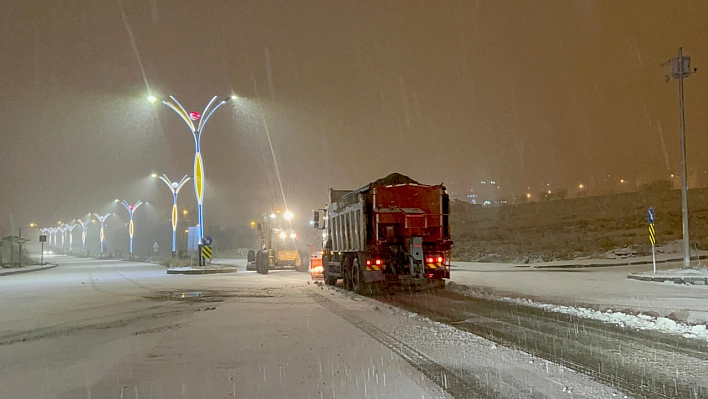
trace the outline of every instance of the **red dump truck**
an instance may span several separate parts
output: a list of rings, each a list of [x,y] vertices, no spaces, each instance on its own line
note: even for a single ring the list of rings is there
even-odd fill
[[[343,279],[345,288],[362,294],[374,284],[385,286],[392,285],[406,285],[444,287],[446,278],[450,277],[450,254],[452,243],[449,226],[449,198],[443,185],[427,185],[421,184],[406,176],[395,173],[355,190],[329,190],[329,200],[324,209],[315,210],[313,217],[315,227],[323,230],[323,250],[322,264],[325,284],[335,285],[338,279]]]

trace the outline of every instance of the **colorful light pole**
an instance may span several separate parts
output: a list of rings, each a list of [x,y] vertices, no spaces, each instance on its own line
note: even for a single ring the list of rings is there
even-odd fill
[[[173,182],[164,174],[159,177],[170,189],[173,195],[173,204],[171,220],[172,224],[172,257],[176,257],[176,232],[178,220],[178,215],[177,200],[178,194],[183,185],[191,178],[186,175],[178,182]]]
[[[62,244],[61,245],[62,251],[64,250],[66,234],[65,235],[66,230],[65,226],[59,226],[58,229],[62,234],[61,239]]]
[[[102,216],[97,213],[94,213],[94,216],[99,220],[100,224],[100,251],[101,257],[103,257],[104,249],[104,222],[111,214],[112,213],[108,212],[106,214]]]
[[[90,217],[83,221],[80,219],[78,219],[79,224],[82,226],[82,253],[85,253],[85,245],[87,234],[88,225],[89,225],[91,221]]]
[[[130,257],[133,258],[133,245],[134,227],[133,216],[135,211],[143,202],[139,200],[134,204],[130,204],[124,200],[120,203],[128,210],[130,217],[129,227],[130,245],[129,247],[130,251]]]
[[[219,101],[215,104],[218,96],[214,96],[208,104],[201,115],[196,112],[192,112],[188,113],[182,105],[172,96],[170,96],[171,101],[162,100],[162,103],[166,105],[176,112],[183,120],[187,125],[192,133],[195,145],[194,166],[194,187],[198,210],[198,222],[200,239],[204,237],[203,205],[204,193],[204,167],[201,152],[201,138],[203,130],[213,112],[228,101],[238,99],[233,95],[229,97]],[[157,99],[150,95],[147,100],[154,103]],[[194,121],[199,121],[195,128]]]
[[[52,227],[47,229],[50,233],[50,237],[49,238],[50,244],[52,247],[56,247],[56,228]],[[52,242],[53,239],[53,244]]]
[[[73,250],[73,230],[76,226],[77,225],[73,221],[68,224],[65,225],[67,232],[68,230],[69,242],[69,251],[72,252]]]

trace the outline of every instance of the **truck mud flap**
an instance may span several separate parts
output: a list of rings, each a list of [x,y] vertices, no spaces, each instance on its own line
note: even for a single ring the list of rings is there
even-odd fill
[[[383,271],[363,271],[364,277],[364,281],[368,283],[377,282],[381,282],[386,280],[386,278]]]

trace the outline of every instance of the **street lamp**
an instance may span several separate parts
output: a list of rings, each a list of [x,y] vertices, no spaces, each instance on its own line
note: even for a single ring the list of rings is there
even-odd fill
[[[172,223],[172,256],[175,257],[176,255],[176,231],[178,220],[178,215],[177,200],[178,194],[183,185],[191,178],[186,175],[178,182],[173,182],[164,174],[159,177],[170,189],[173,195],[173,204],[171,221]]]
[[[111,214],[112,213],[108,212],[102,216],[97,213],[94,213],[94,216],[99,220],[100,224],[100,251],[101,257],[103,257],[104,249],[104,222]]]
[[[65,233],[66,230],[65,225],[62,225],[57,228],[59,232],[63,233],[62,234],[61,238],[62,246],[61,245],[62,251],[64,250],[66,234]]]
[[[293,216],[292,212],[288,211],[287,210],[284,214],[284,218],[288,221],[290,221],[293,217]]]
[[[198,210],[198,223],[200,239],[204,237],[203,203],[204,195],[204,167],[201,152],[201,138],[203,130],[210,117],[217,109],[228,101],[238,99],[233,95],[217,102],[218,97],[214,96],[208,104],[201,115],[196,112],[192,112],[188,113],[182,105],[177,101],[175,97],[170,96],[171,101],[162,100],[162,103],[168,106],[180,116],[190,129],[194,139],[195,151],[193,167],[194,187]],[[152,102],[156,101],[155,97],[151,96],[147,99]],[[199,121],[196,127],[194,121]]]
[[[78,223],[82,226],[82,253],[86,254],[85,253],[85,243],[87,235],[87,228],[91,221],[90,216],[84,222],[80,219],[78,219]]]
[[[77,225],[73,221],[66,225],[66,229],[68,230],[69,238],[69,251],[72,252],[73,250],[73,230],[76,226]]]
[[[49,227],[48,230],[50,234],[49,240],[51,246],[56,248],[57,244],[57,240],[56,235],[57,229],[54,227]],[[53,239],[53,243],[52,245],[52,241]]]
[[[134,229],[133,216],[135,211],[143,202],[139,200],[134,204],[130,204],[124,200],[120,202],[128,211],[130,215],[129,229],[130,243],[129,247],[130,253],[130,257],[133,258],[133,243]]]

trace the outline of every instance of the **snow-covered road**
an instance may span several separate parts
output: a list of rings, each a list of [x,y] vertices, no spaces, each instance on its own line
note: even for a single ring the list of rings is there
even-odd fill
[[[54,258],[61,265],[52,270],[0,278],[0,398],[429,398],[488,398],[492,397],[577,398],[621,397],[625,394],[563,367],[387,305],[375,300],[310,283],[308,274],[291,271],[273,271],[266,276],[244,270],[242,261],[236,274],[191,276],[167,275],[163,267],[147,263]]]

